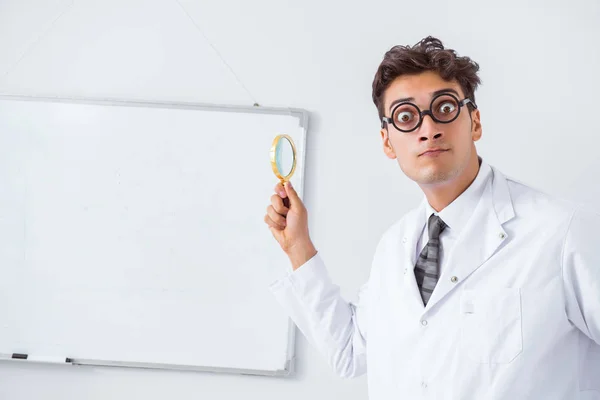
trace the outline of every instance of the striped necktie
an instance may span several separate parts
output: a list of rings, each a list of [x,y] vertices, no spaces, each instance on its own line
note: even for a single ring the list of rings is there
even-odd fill
[[[439,254],[440,244],[439,237],[441,233],[447,226],[438,216],[432,214],[428,221],[428,225],[429,241],[423,249],[415,265],[415,276],[424,304],[427,305],[436,284],[439,278]]]

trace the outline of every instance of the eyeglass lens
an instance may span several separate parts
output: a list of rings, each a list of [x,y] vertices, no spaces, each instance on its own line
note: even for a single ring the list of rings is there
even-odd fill
[[[438,122],[447,123],[453,121],[458,115],[460,108],[457,99],[450,95],[442,95],[435,98],[431,105],[431,112],[434,118]],[[420,123],[421,117],[419,107],[409,103],[403,103],[394,110],[392,117],[393,122],[398,129],[406,131],[412,130]]]

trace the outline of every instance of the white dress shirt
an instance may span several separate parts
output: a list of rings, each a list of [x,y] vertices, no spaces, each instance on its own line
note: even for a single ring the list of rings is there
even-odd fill
[[[382,237],[375,252],[368,281],[361,288],[357,303],[347,302],[331,279],[319,253],[301,267],[274,283],[270,289],[300,330],[342,378],[350,378],[367,373],[369,398],[373,400],[600,400],[600,215],[586,208],[558,200],[502,175],[497,169],[491,167],[491,174],[478,202],[445,258],[444,267],[429,302],[424,306],[414,275],[415,250],[422,232],[426,201],[390,227]]]
[[[486,163],[480,162],[480,166],[479,171],[476,177],[469,187],[451,203],[438,213],[424,198],[425,206],[425,211],[423,217],[423,229],[416,250],[415,260],[419,255],[427,243],[429,239],[427,224],[429,217],[434,214],[440,217],[447,226],[440,235],[440,246],[438,257],[440,272],[444,269],[447,258],[444,254],[449,254],[454,244],[473,213],[483,193],[491,175],[491,167]]]

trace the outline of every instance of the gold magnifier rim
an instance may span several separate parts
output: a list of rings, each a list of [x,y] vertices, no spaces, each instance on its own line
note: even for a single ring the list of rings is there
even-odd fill
[[[294,142],[290,135],[284,134],[280,134],[275,137],[272,143],[270,154],[271,166],[274,173],[280,180],[282,184],[290,180],[295,171],[297,163],[296,151],[296,147]],[[281,175],[281,174],[277,167],[276,160],[276,153],[278,142],[283,139],[287,139],[292,146],[293,160],[292,168],[289,174],[286,176]]]

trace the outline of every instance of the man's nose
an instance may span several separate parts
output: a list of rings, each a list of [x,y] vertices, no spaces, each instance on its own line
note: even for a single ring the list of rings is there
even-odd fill
[[[430,114],[423,115],[423,118],[419,131],[421,141],[430,140],[435,140],[441,138],[443,134],[439,129],[439,125],[435,122]]]

